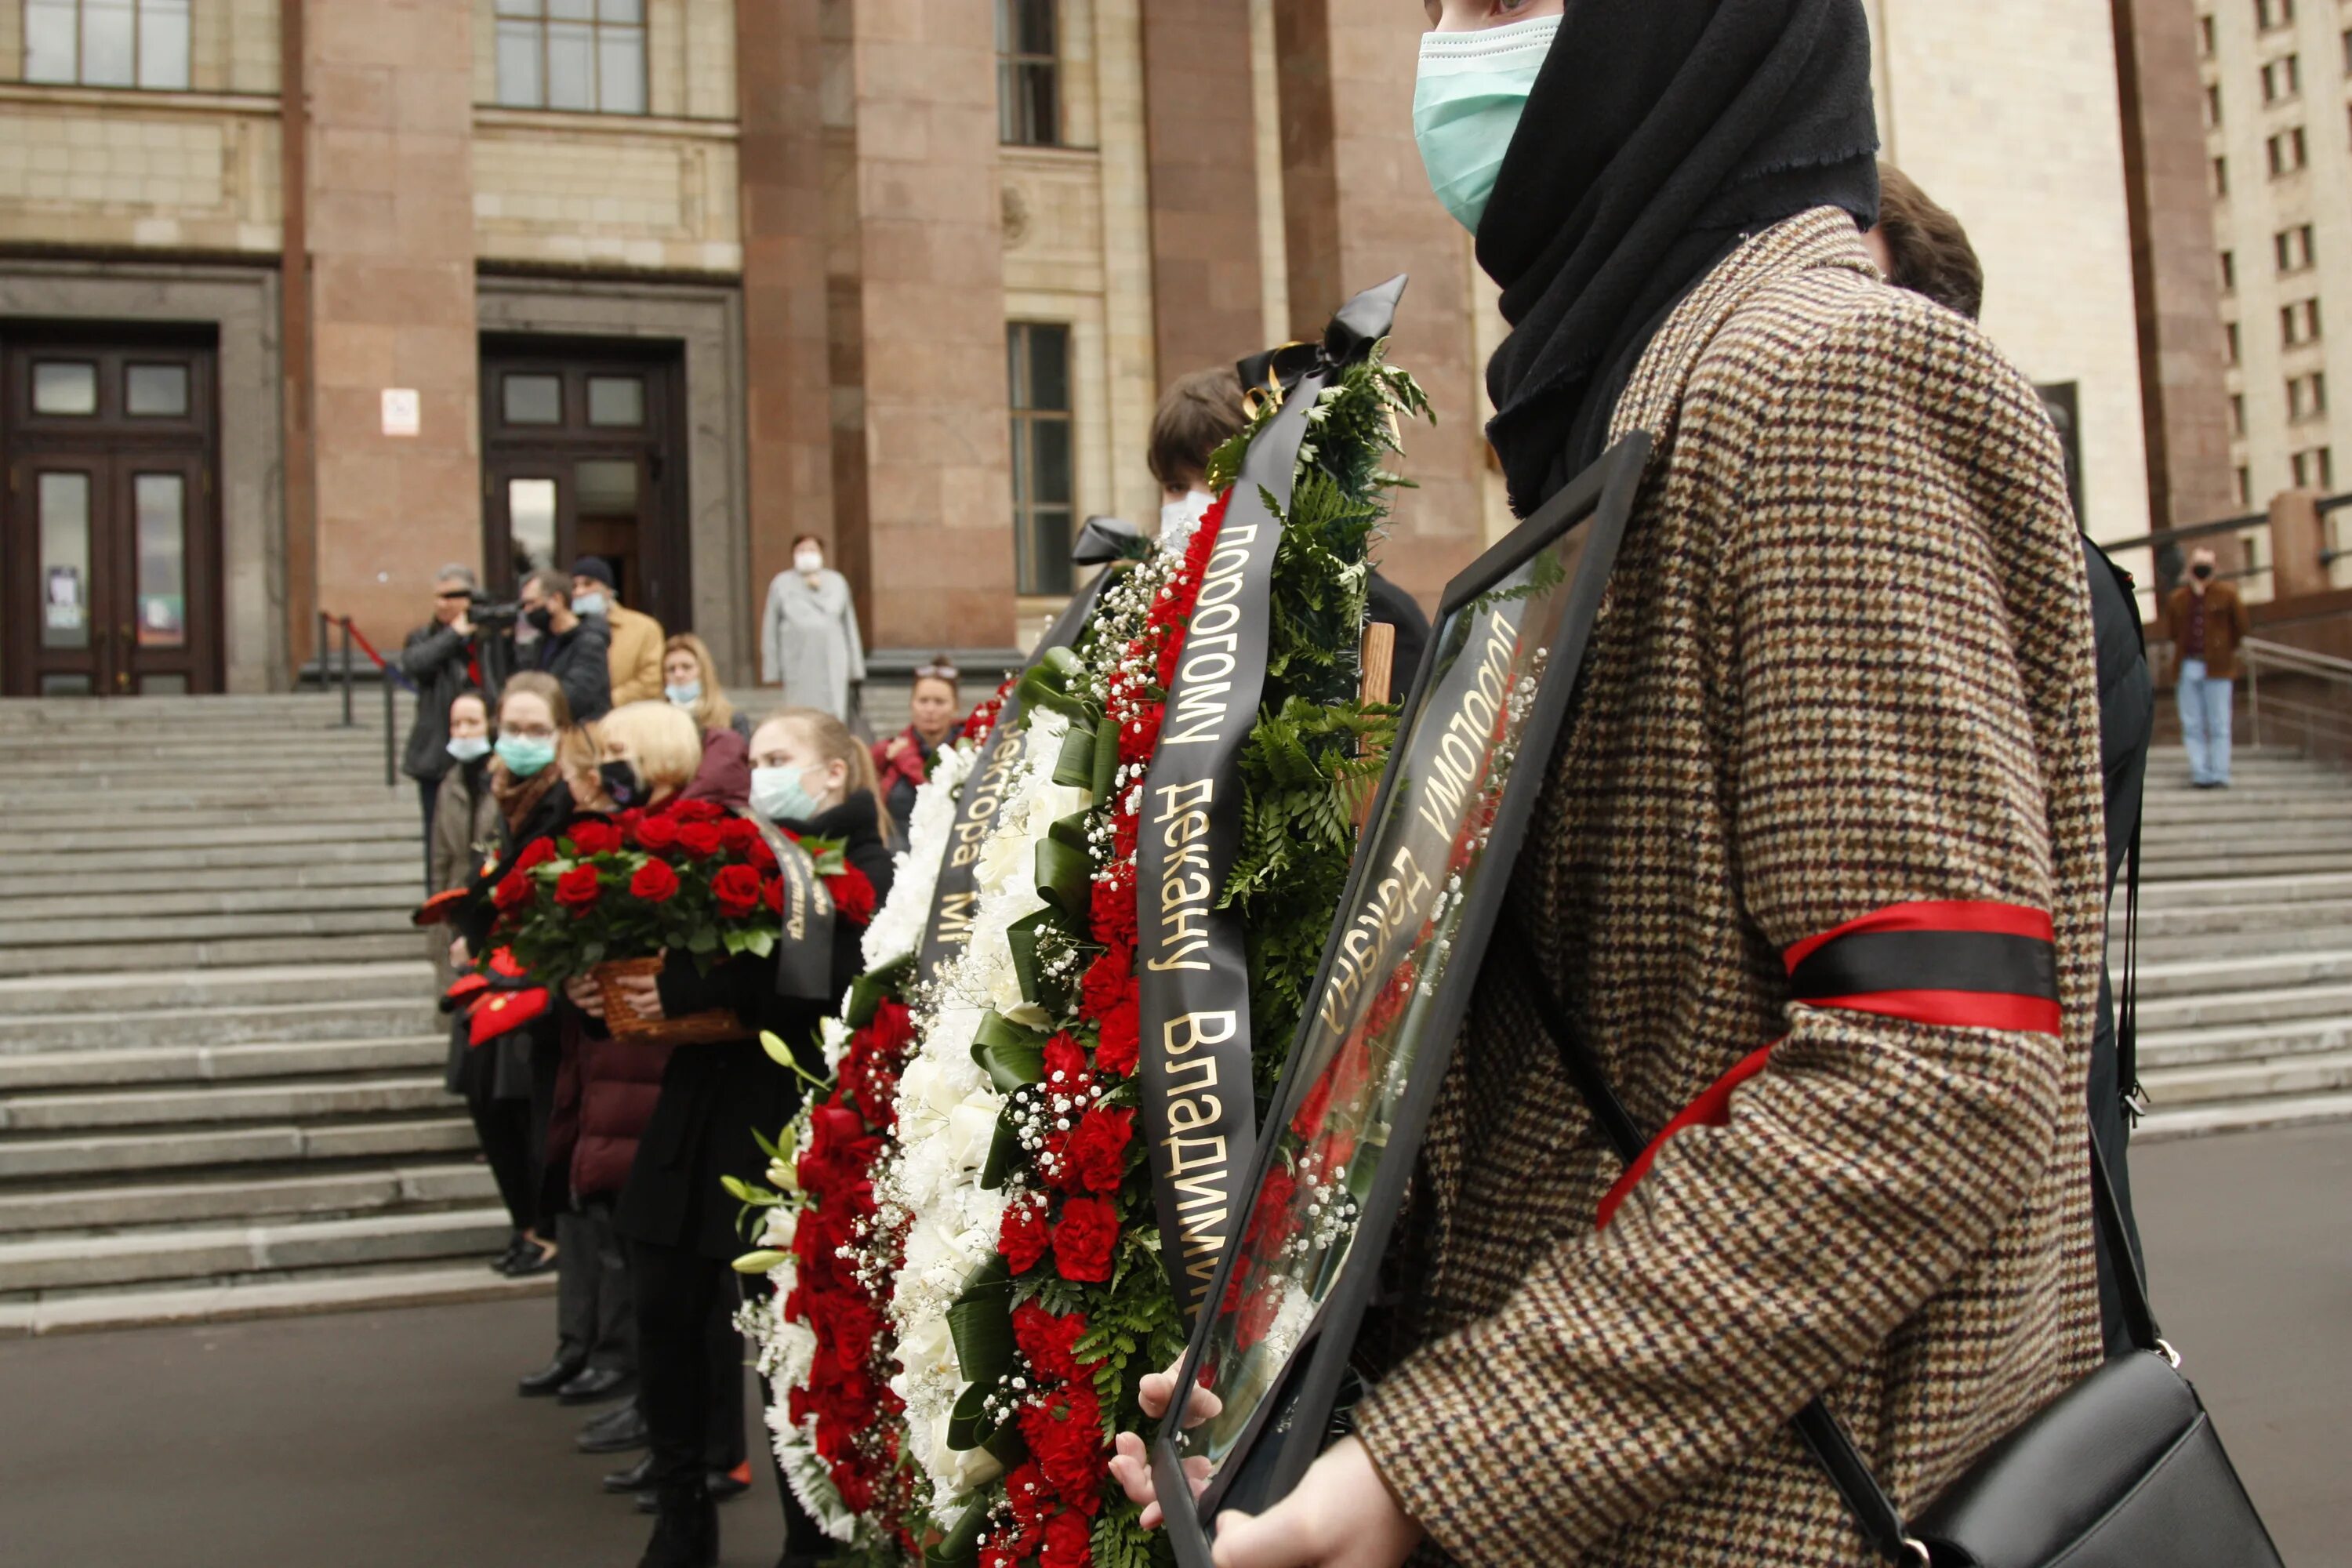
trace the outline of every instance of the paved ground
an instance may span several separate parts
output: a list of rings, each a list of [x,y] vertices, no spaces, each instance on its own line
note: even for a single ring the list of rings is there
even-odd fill
[[[545,1300],[0,1343],[0,1558],[81,1568],[457,1568],[633,1563],[645,1534],[643,1522],[593,1486],[608,1462],[575,1456],[568,1441],[577,1415],[512,1395],[512,1378],[544,1358],[552,1305]],[[2291,1565],[2352,1563],[2352,1469],[2345,1457],[2352,1408],[2352,1125],[2152,1146],[2134,1161],[2158,1308]],[[758,1492],[724,1510],[728,1564],[761,1568],[773,1562],[782,1532],[766,1471]]]

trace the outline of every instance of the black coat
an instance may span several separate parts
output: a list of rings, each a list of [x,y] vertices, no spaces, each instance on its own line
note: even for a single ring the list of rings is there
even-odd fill
[[[644,1242],[691,1249],[707,1258],[732,1259],[750,1246],[734,1229],[740,1205],[719,1185],[722,1174],[762,1184],[768,1161],[752,1134],[776,1139],[801,1109],[802,1079],[767,1057],[756,1036],[765,1029],[786,1040],[809,1071],[823,1076],[817,1027],[835,1004],[777,996],[774,961],[746,957],[719,965],[704,975],[686,958],[674,959],[659,978],[664,1013],[677,1017],[719,1006],[733,1008],[746,1027],[743,1039],[680,1047],[670,1057],[658,1100],[614,1215],[619,1233]],[[894,866],[871,795],[860,795],[809,822],[782,824],[798,833],[845,841],[846,858],[874,884],[877,904],[888,892]],[[837,921],[834,928],[831,994],[838,998],[862,970],[861,930]]]
[[[543,633],[537,644],[533,668],[555,677],[564,692],[575,722],[586,722],[601,717],[611,710],[611,674],[609,666],[610,626],[601,614],[580,616],[577,625],[566,634]]]
[[[539,801],[519,828],[509,827],[501,816],[499,828],[502,854],[496,864],[478,873],[467,888],[468,896],[453,923],[478,957],[486,951],[489,933],[498,915],[490,892],[513,868],[521,849],[536,839],[551,836],[578,815],[568,784],[558,780]]]
[[[436,622],[410,633],[394,664],[418,685],[418,707],[404,756],[403,770],[409,777],[436,782],[446,775],[455,762],[447,752],[449,708],[457,694],[472,683],[468,667],[474,652],[471,637]]]

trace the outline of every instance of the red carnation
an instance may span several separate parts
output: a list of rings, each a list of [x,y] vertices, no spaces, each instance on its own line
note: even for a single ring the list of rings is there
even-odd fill
[[[564,873],[557,880],[554,896],[557,903],[568,909],[583,910],[594,904],[600,896],[601,889],[598,874],[593,867],[583,865]]]
[[[1165,715],[1164,704],[1154,702],[1139,706],[1118,728],[1118,749],[1121,762],[1127,763],[1149,762],[1157,750]]]
[[[1012,1325],[1016,1342],[1034,1370],[1045,1378],[1063,1383],[1078,1377],[1080,1369],[1075,1358],[1075,1346],[1088,1331],[1083,1314],[1055,1315],[1031,1301],[1013,1308]]]
[[[542,837],[534,840],[523,849],[515,861],[514,870],[526,872],[557,858],[558,855],[553,842],[548,838]]]
[[[1056,1514],[1045,1522],[1043,1545],[1038,1560],[1042,1568],[1091,1568],[1091,1525],[1082,1512],[1071,1511]]]
[[[1132,1141],[1135,1112],[1132,1109],[1109,1109],[1098,1105],[1087,1110],[1066,1143],[1060,1165],[1067,1187],[1101,1194],[1116,1192],[1125,1177],[1128,1148]]]
[[[826,889],[833,899],[838,916],[852,926],[861,926],[870,923],[876,906],[876,892],[871,881],[853,865],[838,874],[825,879]]]
[[[761,890],[760,874],[749,866],[731,864],[720,868],[712,878],[710,886],[719,914],[727,919],[739,919],[750,914],[761,902]]]
[[[1088,1383],[1074,1381],[1021,1410],[1015,1417],[1022,1435],[1055,1493],[1068,1509],[1090,1517],[1100,1509],[1102,1479],[1108,1469],[1098,1399]]]
[[[1059,1221],[1053,1228],[1053,1246],[1057,1270],[1064,1279],[1080,1282],[1098,1283],[1109,1280],[1119,1229],[1116,1207],[1108,1198],[1075,1196],[1065,1201]]]
[[[1038,1265],[1048,1249],[1049,1239],[1043,1200],[1030,1194],[1014,1197],[1004,1209],[1001,1224],[999,1247],[1016,1274],[1024,1273]]]
[[[575,824],[571,829],[569,835],[576,855],[587,857],[615,852],[621,847],[622,840],[619,829],[608,822],[590,820]]]
[[[646,850],[662,853],[677,847],[679,841],[678,824],[668,815],[656,815],[645,817],[635,826],[636,842]]]
[[[1068,1094],[1079,1087],[1087,1077],[1086,1053],[1074,1037],[1062,1031],[1048,1039],[1043,1049],[1044,1083],[1051,1089]]]
[[[629,885],[629,891],[634,898],[648,903],[666,903],[679,891],[679,881],[675,872],[665,860],[650,858],[637,869]]]
[[[1122,876],[1113,880],[1097,880],[1093,884],[1091,897],[1091,923],[1094,936],[1103,942],[1132,948],[1138,937],[1135,889],[1131,877]]]
[[[498,882],[492,891],[493,904],[501,911],[510,910],[526,901],[531,895],[531,887],[530,879],[520,868],[510,872]]]
[[[1100,1019],[1129,995],[1132,952],[1122,947],[1112,947],[1096,959],[1083,976],[1080,1016],[1089,1019]]]
[[[699,858],[706,858],[717,855],[722,847],[723,837],[720,828],[715,822],[689,820],[682,823],[677,829],[677,845],[688,854]]]
[[[1096,1056],[1097,1071],[1126,1076],[1136,1072],[1139,1056],[1139,1005],[1132,995],[1102,1017]]]

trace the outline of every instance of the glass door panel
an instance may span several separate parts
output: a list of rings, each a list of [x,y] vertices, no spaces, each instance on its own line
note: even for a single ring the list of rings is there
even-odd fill
[[[137,601],[136,642],[142,648],[181,648],[186,647],[187,559],[187,486],[184,476],[176,473],[140,473],[133,479]]]
[[[93,488],[89,473],[49,470],[36,476],[36,501],[38,536],[38,578],[43,593],[40,645],[45,651],[90,649],[93,641],[92,573]]]

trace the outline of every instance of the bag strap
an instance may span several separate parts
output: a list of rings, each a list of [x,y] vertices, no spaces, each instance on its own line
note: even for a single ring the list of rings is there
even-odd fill
[[[1522,925],[1507,902],[1495,929],[1506,948],[1504,967],[1518,974],[1534,1000],[1541,1026],[1553,1043],[1564,1070],[1622,1158],[1629,1166],[1650,1144],[1615,1092],[1603,1068],[1573,1026],[1573,1016],[1559,1002]],[[1791,1424],[1842,1498],[1864,1536],[1887,1562],[1913,1568],[1931,1568],[1927,1550],[1910,1536],[1901,1513],[1834,1415],[1816,1397],[1796,1415]],[[2104,1156],[2094,1135],[2091,1139],[2094,1212],[2115,1259],[2124,1310],[2137,1347],[2177,1360],[2159,1337]]]

